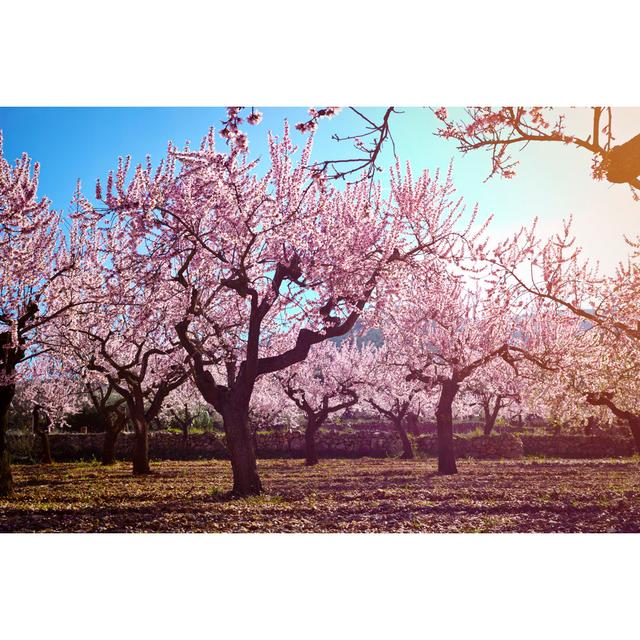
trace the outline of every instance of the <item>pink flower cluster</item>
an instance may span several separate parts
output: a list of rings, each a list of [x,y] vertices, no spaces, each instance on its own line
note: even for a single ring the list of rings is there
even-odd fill
[[[240,115],[244,107],[227,107],[227,119],[222,122],[223,127],[220,131],[220,136],[233,146],[238,152],[248,152],[248,138],[247,134],[241,131],[239,127],[244,122],[244,118]],[[246,118],[247,123],[254,126],[259,124],[262,120],[262,113],[252,108],[250,113]]]
[[[311,108],[307,111],[311,117],[308,121],[300,122],[295,125],[296,130],[302,133],[311,133],[317,131],[318,121],[321,118],[332,118],[340,112],[341,108],[339,107],[325,107],[320,109]]]

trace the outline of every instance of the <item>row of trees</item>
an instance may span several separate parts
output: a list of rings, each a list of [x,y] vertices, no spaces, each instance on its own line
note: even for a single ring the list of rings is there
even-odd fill
[[[398,434],[402,444],[402,458],[414,458],[411,440],[412,421],[430,419],[439,407],[440,385],[415,376],[398,348],[387,342],[380,344],[347,340],[340,345],[332,341],[322,343],[312,348],[306,360],[283,371],[261,377],[252,394],[249,422],[253,435],[260,429],[272,429],[276,423],[292,429],[304,424],[306,443],[306,463],[311,466],[319,461],[315,447],[316,434],[326,421],[347,411],[380,418],[390,423]],[[601,424],[606,417],[594,410],[593,394],[581,397],[574,379],[564,381],[554,394],[546,370],[535,367],[526,376],[501,357],[479,367],[461,385],[452,404],[452,416],[463,420],[478,414],[484,419],[484,435],[491,435],[499,413],[513,420],[534,412],[548,422],[562,422],[567,426],[592,428],[595,420]],[[51,462],[47,436],[49,424],[64,425],[69,417],[65,414],[74,407],[81,419],[95,421],[99,430],[105,430],[102,462],[109,465],[115,461],[115,444],[118,434],[128,421],[125,401],[109,385],[87,384],[76,374],[70,375],[59,367],[59,361],[46,357],[32,361],[37,369],[19,383],[15,399],[34,432],[42,439],[43,461]],[[171,426],[180,428],[185,439],[189,439],[189,429],[198,416],[209,412],[190,379],[167,395],[157,420],[156,428]],[[445,350],[440,346],[437,357],[445,358]],[[432,347],[437,345],[431,333]]]
[[[260,430],[304,428],[307,441],[307,464],[316,464],[315,434],[330,419],[358,415],[367,419],[381,419],[392,426],[400,438],[405,460],[414,457],[409,433],[415,433],[419,422],[433,419],[439,400],[439,387],[414,380],[388,343],[376,344],[361,337],[338,344],[332,340],[311,348],[308,358],[284,372],[263,376],[255,387],[251,400],[249,422],[253,434]],[[129,422],[125,400],[108,385],[88,384],[79,376],[60,369],[58,361],[43,356],[33,362],[38,367],[17,384],[11,423],[40,435],[43,442],[43,461],[51,461],[47,437],[51,425],[60,428],[88,427],[104,434],[102,462],[107,465],[115,462],[115,445],[118,435]],[[455,420],[481,422],[485,436],[493,432],[498,416],[512,425],[524,426],[523,419],[539,420],[573,430],[587,428],[606,422],[606,415],[597,414],[590,402],[566,392],[554,397],[544,376],[525,377],[501,359],[486,365],[462,384],[452,407]],[[185,441],[189,440],[192,427],[219,422],[219,417],[206,405],[190,379],[167,395],[152,427],[156,429],[179,428]]]
[[[69,224],[37,195],[38,170],[25,155],[13,165],[0,159],[0,245],[3,255],[0,277],[0,418],[0,494],[10,494],[12,482],[6,439],[8,411],[20,380],[36,380],[44,390],[36,397],[71,397],[53,390],[71,379],[83,385],[97,409],[101,407],[114,442],[126,416],[136,433],[133,473],[149,473],[148,430],[177,392],[189,383],[222,419],[234,477],[233,494],[244,496],[261,492],[250,420],[261,388],[278,388],[307,418],[309,440],[327,415],[365,398],[370,406],[400,425],[414,396],[435,393],[440,473],[456,473],[453,449],[453,407],[462,388],[504,378],[486,401],[489,413],[515,393],[511,380],[531,380],[530,386],[568,389],[583,401],[636,417],[633,368],[637,352],[638,267],[633,260],[612,277],[599,276],[571,246],[569,226],[562,237],[541,241],[533,227],[490,247],[486,229],[456,196],[451,173],[413,175],[410,167],[393,166],[385,190],[370,178],[340,188],[311,162],[312,138],[300,151],[293,146],[286,123],[282,137],[269,136],[269,165],[265,170],[249,158],[240,108],[231,108],[225,125],[227,149],[217,150],[212,129],[197,150],[168,147],[166,157],[154,168],[150,160],[131,171],[129,159],[121,159],[90,201],[78,187]],[[333,354],[326,342],[349,334],[357,324],[383,329],[384,348],[345,346]],[[366,380],[374,391],[359,397],[352,389]],[[628,387],[616,382],[623,371],[628,371]],[[248,124],[260,123],[253,111]]]

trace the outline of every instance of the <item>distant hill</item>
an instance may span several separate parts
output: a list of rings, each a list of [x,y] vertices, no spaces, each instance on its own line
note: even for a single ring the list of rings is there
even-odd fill
[[[368,344],[373,344],[377,347],[381,347],[384,342],[382,331],[380,329],[374,328],[368,330],[362,335],[363,328],[361,323],[357,322],[353,329],[348,333],[343,336],[331,339],[336,345],[339,345],[346,340],[353,339],[354,335],[356,338],[356,343],[358,347]]]

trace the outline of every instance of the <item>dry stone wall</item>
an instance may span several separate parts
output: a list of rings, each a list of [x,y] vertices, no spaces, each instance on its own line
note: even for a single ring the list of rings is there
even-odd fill
[[[487,437],[483,436],[472,437],[454,436],[454,448],[457,456],[484,459],[517,459],[527,456],[570,458],[601,458],[630,456],[634,454],[633,440],[629,438],[605,436],[559,435],[528,435],[498,434]],[[316,435],[317,450],[320,456],[345,458],[398,456],[402,450],[399,438],[394,432],[369,430],[364,431],[325,430]],[[192,460],[228,457],[223,433],[192,434],[187,441],[179,434],[171,432],[152,432],[149,438],[150,456],[154,459]],[[65,461],[100,459],[104,434],[55,433],[50,435],[51,450],[55,461]],[[258,457],[300,457],[304,455],[304,434],[300,431],[258,433],[256,437]],[[32,434],[20,435],[9,433],[9,447],[16,461],[39,460],[41,448],[40,439]],[[437,456],[437,441],[434,435],[429,434],[416,437],[416,451],[425,457]],[[117,441],[116,456],[121,459],[131,459],[134,442],[133,433],[121,433]]]
[[[457,457],[463,458],[494,459],[518,459],[524,457],[523,444],[520,438],[512,434],[502,434],[492,436],[464,437],[454,436],[454,451]],[[426,456],[437,456],[437,440],[435,435],[425,435],[417,437],[418,450]]]
[[[594,436],[582,435],[561,435],[520,435],[523,444],[524,456],[531,456],[560,457],[567,458],[588,458],[625,457],[634,455],[635,451],[634,443],[632,438],[618,436],[598,435]]]

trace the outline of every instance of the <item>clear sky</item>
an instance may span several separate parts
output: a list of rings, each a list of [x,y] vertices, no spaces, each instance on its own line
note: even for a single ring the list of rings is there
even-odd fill
[[[514,154],[520,161],[517,176],[511,180],[495,178],[485,182],[490,167],[488,154],[480,151],[463,157],[453,143],[433,136],[437,121],[428,109],[411,107],[393,118],[392,131],[400,160],[409,160],[415,170],[424,168],[445,170],[453,159],[455,186],[471,207],[478,202],[481,216],[495,214],[491,230],[496,237],[501,237],[528,223],[537,215],[545,232],[559,229],[561,219],[573,213],[578,240],[589,257],[600,260],[607,271],[629,252],[622,234],[634,237],[640,234],[640,204],[633,201],[628,186],[593,181],[590,175],[591,158],[587,152],[557,144],[530,145],[526,150]],[[40,194],[50,197],[55,208],[67,210],[78,178],[82,181],[86,195],[92,197],[96,177],[105,177],[109,169],[115,167],[118,155],[132,154],[134,164],[150,153],[155,161],[164,153],[168,139],[180,146],[189,138],[195,146],[211,125],[219,128],[225,113],[223,108],[152,107],[148,108],[0,108],[0,127],[3,131],[5,157],[11,161],[25,151],[41,164]],[[343,110],[334,120],[322,120],[314,146],[314,158],[342,157],[352,152],[348,145],[330,140],[333,133],[344,135],[362,131],[362,122],[352,113]],[[265,157],[267,130],[281,133],[285,117],[292,123],[306,119],[306,108],[258,108],[264,113],[264,121],[257,127],[246,127],[252,155]],[[640,108],[614,109],[614,132],[618,144],[640,132]],[[578,132],[589,131],[589,109],[574,109],[569,112],[568,124]],[[364,108],[363,112],[374,119],[383,113],[383,109]],[[390,145],[385,152],[383,163],[390,164],[393,160]],[[302,136],[294,131],[294,138],[302,141]]]

